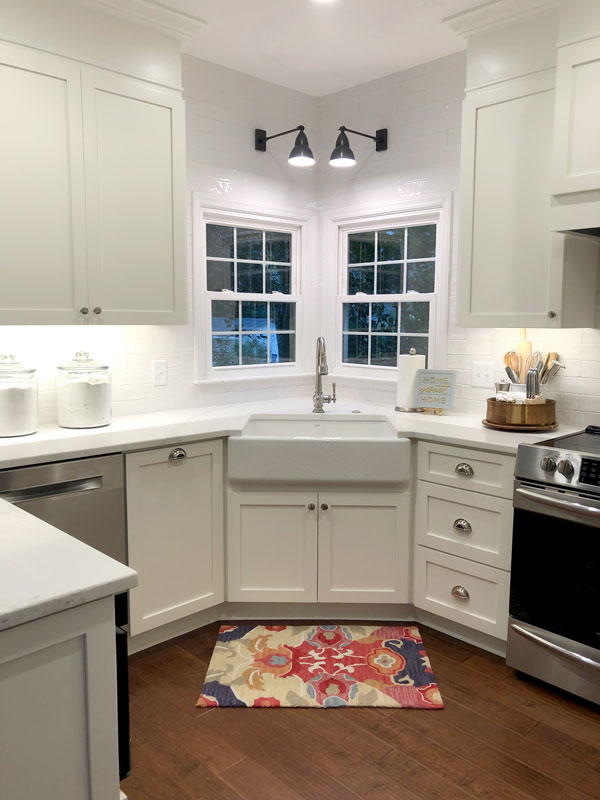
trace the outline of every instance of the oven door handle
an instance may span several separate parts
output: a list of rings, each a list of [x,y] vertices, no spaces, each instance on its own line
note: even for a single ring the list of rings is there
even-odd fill
[[[519,487],[515,489],[515,493],[530,500],[575,514],[592,518],[596,520],[600,520],[600,508],[598,508],[580,503],[567,501],[541,494],[540,493]]]
[[[561,646],[549,641],[538,635],[519,625],[512,623],[510,626],[513,631],[518,634],[549,650],[569,659],[580,663],[586,666],[600,670],[600,664],[592,659],[569,650]]]

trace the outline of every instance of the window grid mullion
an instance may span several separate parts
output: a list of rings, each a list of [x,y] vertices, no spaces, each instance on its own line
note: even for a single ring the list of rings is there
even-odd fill
[[[267,302],[267,360],[267,364],[271,363],[271,349],[270,345],[271,339],[271,302]]]
[[[233,252],[234,260],[234,287],[233,291],[237,293],[238,284],[237,273],[237,227],[233,227],[234,245],[234,254]],[[240,324],[241,326],[241,319]]]

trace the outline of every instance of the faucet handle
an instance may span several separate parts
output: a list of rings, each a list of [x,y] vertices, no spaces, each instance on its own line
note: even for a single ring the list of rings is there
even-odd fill
[[[331,400],[334,404],[336,401],[336,384],[334,381],[332,384],[332,395]]]

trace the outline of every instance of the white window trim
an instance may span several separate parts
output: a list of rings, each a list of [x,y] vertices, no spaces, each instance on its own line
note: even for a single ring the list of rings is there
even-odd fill
[[[314,312],[314,282],[316,277],[315,238],[316,220],[314,214],[300,215],[296,209],[266,209],[242,203],[214,203],[214,198],[195,192],[192,196],[192,245],[195,364],[195,384],[205,384],[262,379],[270,383],[286,377],[304,375],[310,361],[311,343],[316,320]],[[212,299],[265,300],[265,295],[207,292],[206,287],[206,223],[224,223],[234,226],[293,232],[292,277],[292,295],[268,295],[272,302],[285,301],[296,302],[296,362],[289,364],[249,365],[213,368],[210,357],[212,336],[210,303]]]
[[[373,296],[347,296],[346,279],[347,256],[345,249],[347,234],[354,231],[375,230],[385,227],[402,227],[406,225],[435,223],[437,227],[436,252],[436,290],[434,295],[385,295],[387,301],[392,302],[427,300],[431,301],[430,345],[429,368],[445,369],[447,365],[448,307],[451,239],[451,192],[407,199],[383,205],[336,209],[322,212],[323,262],[327,266],[322,298],[323,310],[330,308],[335,300],[335,313],[324,313],[325,333],[328,340],[335,344],[332,361],[335,376],[396,382],[395,368],[366,365],[350,365],[342,361],[342,302],[372,302]]]

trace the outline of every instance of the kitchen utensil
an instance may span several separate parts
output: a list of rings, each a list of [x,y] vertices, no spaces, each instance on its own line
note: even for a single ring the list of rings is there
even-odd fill
[[[495,383],[495,386],[496,392],[508,392],[510,389],[511,384],[507,381],[500,381]]]
[[[532,346],[531,342],[527,341],[527,333],[526,328],[521,328],[521,340],[516,347],[521,360],[521,364],[519,372],[520,376],[520,382],[524,383],[525,381],[527,370],[527,360],[532,351]]]
[[[548,365],[550,357],[550,352],[548,352],[545,357],[542,367],[540,371],[540,378],[543,379],[543,378],[547,372],[548,368]]]
[[[542,404],[544,401],[540,393],[539,384],[539,374],[537,370],[532,368],[528,370],[526,381],[526,405],[535,404]]]
[[[511,367],[507,365],[506,367],[505,365],[505,371],[509,378],[512,383],[518,383],[518,376],[515,371]]]
[[[539,350],[535,350],[530,353],[527,359],[526,363],[526,367],[527,371],[531,369],[538,369],[538,363],[540,363],[540,369],[543,364],[543,358],[542,354]]]
[[[517,377],[517,383],[521,381],[520,377],[521,367],[521,358],[515,350],[511,350],[506,353],[504,359],[505,366],[510,367]]]

